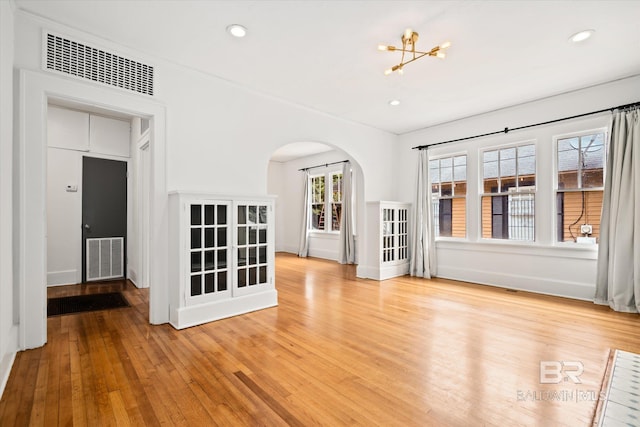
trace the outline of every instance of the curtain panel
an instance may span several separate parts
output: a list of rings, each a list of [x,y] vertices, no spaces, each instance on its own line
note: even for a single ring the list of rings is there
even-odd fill
[[[340,222],[339,247],[339,255],[338,259],[341,264],[355,264],[355,245],[353,221],[353,184],[351,166],[349,162],[344,162],[342,169],[343,183],[342,206],[342,210]]]
[[[419,150],[417,177],[415,198],[413,206],[414,219],[411,236],[411,244],[410,275],[418,277],[430,278],[436,274],[436,258],[434,237],[431,229],[432,225],[432,210],[430,190],[430,180],[428,170],[428,155],[427,150]]]
[[[311,197],[310,190],[311,192],[310,183],[310,175],[308,171],[304,171],[303,176],[303,186],[302,209],[302,216],[298,254],[299,257],[307,257],[309,244],[308,240],[309,232],[309,221],[310,217],[309,210],[309,202]]]
[[[613,117],[609,142],[599,246],[598,254],[595,303],[608,305],[614,310],[624,312],[640,312],[640,121],[639,114],[640,110],[637,108],[616,112]]]

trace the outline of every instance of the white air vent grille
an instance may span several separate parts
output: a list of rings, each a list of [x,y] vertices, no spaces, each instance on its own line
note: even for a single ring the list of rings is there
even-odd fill
[[[123,247],[124,237],[117,237],[113,238],[108,238],[86,239],[86,281],[93,281],[123,277]]]
[[[45,63],[46,69],[55,71],[93,81],[148,95],[153,95],[153,85],[154,67],[99,49],[58,36],[51,34],[46,34],[46,52]]]

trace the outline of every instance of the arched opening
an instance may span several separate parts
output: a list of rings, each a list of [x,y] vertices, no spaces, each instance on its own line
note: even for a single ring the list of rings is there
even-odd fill
[[[329,187],[336,185],[342,170],[343,161],[347,160],[351,166],[352,178],[352,204],[356,246],[355,263],[359,262],[364,244],[363,240],[365,219],[364,190],[365,183],[361,166],[350,154],[340,148],[325,142],[296,142],[283,145],[272,154],[268,169],[267,190],[269,194],[277,196],[276,203],[276,252],[298,253],[301,234],[303,230],[304,202],[305,203],[304,183],[306,176],[301,169],[308,169],[311,179],[316,178],[315,182],[321,181],[327,190],[325,198],[309,208],[310,221],[308,231],[309,256],[338,261],[339,251],[339,231],[336,226],[336,217],[341,215],[339,204],[332,204],[335,192]]]

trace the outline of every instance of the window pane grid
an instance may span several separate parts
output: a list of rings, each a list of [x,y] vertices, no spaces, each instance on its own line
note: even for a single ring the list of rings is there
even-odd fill
[[[429,160],[429,171],[432,188],[432,218],[435,237],[466,237],[466,195],[467,185],[466,181],[467,171],[467,155],[462,155]]]
[[[524,241],[535,241],[535,203],[536,181],[536,152],[534,143],[486,151],[483,152],[483,183],[481,203],[482,238],[506,239]]]
[[[190,225],[188,246],[190,251],[190,293],[192,297],[202,295],[211,294],[228,290],[227,282],[228,262],[228,248],[227,235],[228,231],[226,219],[227,211],[227,205],[203,203],[190,205]]]
[[[599,236],[604,180],[604,169],[606,153],[605,146],[605,132],[595,132],[571,137],[558,139],[556,148],[557,172],[556,207],[556,234],[558,242],[576,242],[580,238],[586,238],[587,243],[596,243]]]
[[[483,194],[498,194],[518,192],[531,192],[535,191],[535,169],[536,165],[535,150],[535,145],[531,144],[526,145],[487,151],[483,152]]]
[[[343,185],[343,173],[325,173],[327,174],[310,177],[310,187],[311,191],[310,206],[310,219],[309,226],[311,231],[339,231],[342,211]],[[330,183],[330,185],[325,185],[325,183]]]
[[[267,254],[268,210],[266,205],[238,205],[238,218],[236,231],[237,237],[237,288],[243,288],[252,287],[267,283]]]

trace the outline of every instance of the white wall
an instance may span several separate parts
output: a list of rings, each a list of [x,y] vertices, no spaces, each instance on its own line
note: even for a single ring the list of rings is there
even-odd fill
[[[437,276],[583,299],[592,299],[595,291],[595,281],[597,250],[596,246],[582,246],[570,243],[558,243],[554,242],[553,136],[609,126],[610,113],[597,115],[524,130],[435,147],[428,151],[432,156],[454,153],[467,153],[468,177],[467,216],[467,240],[443,239],[437,242]],[[437,126],[401,136],[395,170],[399,180],[399,199],[413,200],[418,152],[410,147],[459,138],[571,116],[634,102],[640,100],[640,77],[634,77],[570,93]],[[536,217],[536,241],[530,244],[480,238],[479,194],[481,190],[480,175],[481,161],[478,149],[531,140],[536,144],[537,172]]]
[[[4,390],[17,349],[17,329],[15,322],[17,312],[15,299],[18,294],[14,292],[13,257],[13,157],[13,61],[14,21],[13,2],[0,1],[0,177],[0,395]]]
[[[82,229],[82,162],[84,156],[106,158],[130,162],[130,122],[50,105],[48,109],[47,189],[47,286],[81,283],[82,278]],[[130,229],[132,224],[131,188],[134,182],[135,174],[130,173],[128,181],[128,221]],[[127,245],[127,257],[132,252],[131,246],[135,236],[128,234]],[[77,191],[66,191],[69,185],[76,187]]]
[[[270,162],[268,189],[269,194],[277,195],[276,206],[276,214],[278,219],[276,225],[276,250],[297,254],[302,223],[303,173],[299,169],[307,167],[325,164],[350,159],[349,155],[339,150],[333,150],[327,152],[282,163]],[[309,238],[309,256],[333,260],[337,260],[339,255],[338,233],[331,233],[311,232]],[[363,210],[364,194],[361,182],[361,174],[359,165],[352,161],[352,169],[355,177],[354,182],[354,194],[356,202],[354,208],[354,216],[356,220],[356,260],[359,256],[359,249],[357,236],[362,233],[364,219]],[[326,167],[322,166],[310,171],[312,175],[328,172],[336,172],[341,170],[343,164],[337,164]]]
[[[290,249],[295,245],[287,245],[285,241],[285,231],[296,226],[292,224],[287,225],[284,218],[290,200],[293,197],[288,194],[290,189],[296,186],[294,182],[287,183],[285,173],[285,163],[270,161],[269,163],[267,179],[267,193],[276,197],[275,202],[275,252],[298,252]],[[289,246],[290,250],[287,250],[287,246]]]
[[[175,190],[253,196],[267,194],[267,170],[270,156],[279,146],[298,141],[322,141],[348,152],[363,169],[364,195],[367,199],[391,199],[394,192],[390,167],[396,136],[385,132],[323,114],[239,87],[229,82],[154,58],[22,12],[16,12],[15,67],[21,70],[23,92],[20,97],[25,113],[18,118],[25,126],[19,137],[22,142],[19,148],[20,160],[37,172],[27,175],[25,170],[19,170],[19,176],[26,181],[20,184],[20,210],[25,225],[19,229],[20,254],[34,253],[33,262],[26,268],[25,254],[18,258],[21,291],[37,304],[41,304],[40,310],[32,311],[33,321],[27,319],[21,339],[25,346],[37,346],[46,341],[46,322],[40,316],[44,313],[46,272],[45,226],[36,211],[46,211],[44,180],[40,176],[45,167],[46,151],[37,143],[41,138],[40,112],[47,110],[41,104],[48,94],[60,95],[71,92],[70,97],[113,109],[113,102],[120,100],[128,106],[114,109],[156,118],[152,119],[152,138],[163,140],[157,151],[152,143],[152,231],[154,258],[151,262],[151,321],[155,323],[168,321],[168,293],[170,284],[166,281],[168,265],[167,254],[168,226],[167,191]],[[44,28],[155,66],[156,96],[152,98],[40,71],[42,32]]]

